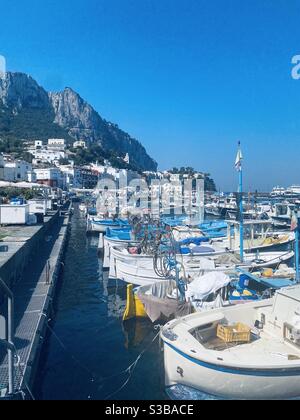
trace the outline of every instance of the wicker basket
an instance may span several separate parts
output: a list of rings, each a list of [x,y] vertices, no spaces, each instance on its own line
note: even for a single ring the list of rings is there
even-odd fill
[[[243,343],[249,343],[251,340],[251,328],[241,323],[238,323],[232,326],[226,326],[219,324],[217,328],[217,337],[227,343],[236,343],[234,342]]]

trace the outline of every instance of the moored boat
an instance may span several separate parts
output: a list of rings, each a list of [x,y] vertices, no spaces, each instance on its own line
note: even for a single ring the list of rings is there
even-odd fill
[[[169,395],[174,395],[172,390],[179,386],[195,391],[194,396],[204,393],[222,398],[233,399],[287,399],[300,397],[300,288],[298,284],[297,286],[277,291],[275,298],[265,301],[253,302],[240,306],[218,309],[205,313],[198,313],[170,322],[162,329],[161,334],[164,350],[165,382]]]

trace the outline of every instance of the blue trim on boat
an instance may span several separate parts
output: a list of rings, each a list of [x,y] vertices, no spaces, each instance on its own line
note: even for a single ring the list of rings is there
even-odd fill
[[[300,368],[293,368],[287,369],[283,368],[275,369],[263,370],[265,369],[237,368],[217,365],[212,363],[204,362],[194,358],[179,350],[175,347],[168,343],[164,341],[164,343],[177,353],[188,360],[196,364],[209,369],[225,373],[248,376],[271,377],[281,377],[296,376],[300,376]]]

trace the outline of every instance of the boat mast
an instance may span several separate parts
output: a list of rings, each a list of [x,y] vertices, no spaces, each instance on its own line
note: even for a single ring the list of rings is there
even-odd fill
[[[294,211],[292,216],[291,223],[291,231],[294,231],[295,235],[295,262],[296,278],[296,282],[299,283],[300,283],[299,261],[299,227],[298,214]]]
[[[241,262],[245,261],[244,260],[244,237],[243,216],[243,180],[242,163],[243,157],[241,149],[241,144],[239,141],[238,146],[238,152],[235,164],[235,166],[239,173],[239,186],[238,190],[240,203],[239,204],[240,222],[239,220],[240,226],[240,254]]]

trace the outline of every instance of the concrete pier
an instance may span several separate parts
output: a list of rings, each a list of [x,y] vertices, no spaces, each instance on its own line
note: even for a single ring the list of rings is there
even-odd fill
[[[8,395],[8,357],[5,350],[0,347],[0,396],[7,398],[31,398],[31,388],[33,384],[41,350],[44,338],[47,332],[47,324],[50,313],[60,271],[62,267],[63,254],[67,238],[69,223],[69,215],[61,215],[57,212],[46,218],[43,226],[30,226],[4,228],[7,234],[0,246],[8,247],[7,252],[0,252],[0,276],[12,291],[14,296],[14,323],[15,327],[14,342],[16,349],[16,356],[14,366],[14,395]],[[4,297],[0,290],[1,308],[1,314],[7,317],[7,310]]]

